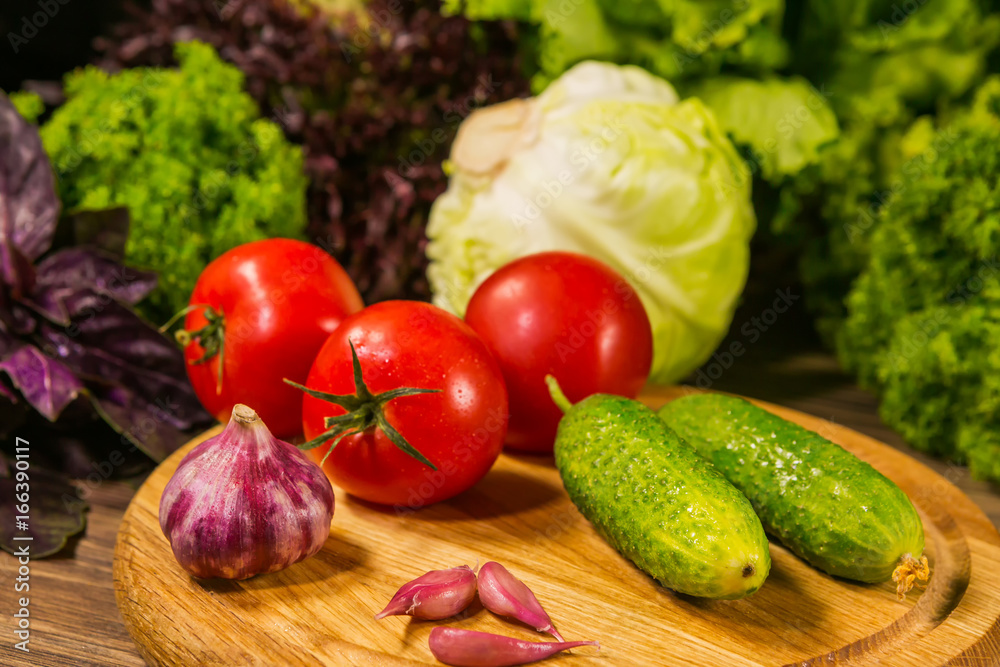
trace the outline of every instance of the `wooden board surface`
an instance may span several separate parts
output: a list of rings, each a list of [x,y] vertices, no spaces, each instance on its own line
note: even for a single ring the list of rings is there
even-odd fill
[[[146,661],[153,665],[312,664],[343,665],[400,665],[435,664],[425,641],[434,624],[398,617],[376,622],[371,618],[402,583],[430,569],[497,559],[531,586],[567,639],[600,639],[603,650],[579,649],[545,663],[573,665],[779,665],[783,664],[984,665],[1000,664],[1000,535],[980,510],[948,481],[906,455],[848,429],[791,410],[764,405],[852,450],[893,479],[909,494],[923,518],[934,575],[927,589],[897,603],[891,584],[868,586],[834,579],[814,570],[774,543],[772,573],[763,588],[751,598],[737,601],[708,601],[675,595],[636,569],[601,540],[568,500],[550,459],[503,455],[489,475],[475,488],[447,502],[405,516],[338,494],[331,538],[317,556],[278,573],[241,582],[193,580],[176,563],[157,523],[157,506],[162,489],[190,445],[176,453],[152,474],[127,509],[116,544],[114,571],[117,601],[127,628]],[[542,640],[527,628],[496,618],[475,605],[452,625]],[[678,389],[648,398],[653,406],[679,394]]]

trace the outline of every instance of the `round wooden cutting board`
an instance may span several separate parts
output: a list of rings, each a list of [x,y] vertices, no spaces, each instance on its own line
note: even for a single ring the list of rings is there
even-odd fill
[[[678,595],[660,586],[609,547],[570,503],[550,458],[503,455],[483,482],[450,501],[405,514],[350,498],[339,490],[331,535],[319,555],[277,573],[239,582],[194,580],[176,562],[157,522],[161,491],[191,444],[174,454],[152,474],[133,499],[120,527],[114,564],[117,601],[127,627],[145,660],[152,665],[437,665],[426,644],[430,629],[441,624],[499,633],[529,640],[546,639],[526,627],[494,617],[475,602],[459,619],[430,623],[395,616],[376,622],[373,618],[401,584],[429,570],[496,559],[531,587],[566,639],[599,639],[602,649],[576,649],[544,664],[573,666],[867,664],[906,667],[940,665],[1000,665],[1000,535],[980,510],[954,486],[928,468],[882,443],[817,418],[767,404],[761,406],[822,434],[874,465],[907,491],[923,518],[933,575],[927,588],[898,603],[892,584],[864,585],[829,577],[813,569],[776,544],[771,545],[773,568],[763,588],[749,599],[715,602]],[[645,397],[655,407],[687,390],[671,387]]]

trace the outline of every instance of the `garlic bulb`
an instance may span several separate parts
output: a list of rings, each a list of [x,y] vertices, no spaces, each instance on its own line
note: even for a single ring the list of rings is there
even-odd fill
[[[244,405],[235,405],[229,423],[221,434],[200,444],[185,456],[164,490],[159,507],[160,525],[180,565],[192,575],[201,578],[243,579],[280,570],[317,553],[328,538],[334,507],[334,494],[329,481],[318,465],[296,447],[275,438],[253,410]]]

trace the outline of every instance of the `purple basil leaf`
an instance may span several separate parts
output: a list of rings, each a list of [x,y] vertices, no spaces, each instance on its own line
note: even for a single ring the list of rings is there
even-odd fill
[[[138,368],[166,375],[170,383],[189,388],[183,354],[174,341],[159,331],[125,306],[114,301],[106,302],[98,295],[93,310],[83,311],[84,318],[74,320],[76,337],[82,344],[100,349]],[[74,301],[73,306],[79,306],[82,302]],[[92,302],[96,300],[92,297],[86,301]]]
[[[0,371],[6,372],[14,385],[25,399],[29,403],[42,415],[54,422],[65,407],[79,395],[83,385],[66,365],[44,354],[33,345],[25,345],[6,357],[0,364]]]
[[[22,118],[5,94],[0,93],[0,245],[7,265],[3,267],[9,284],[17,284],[12,274],[15,269],[10,262],[11,249],[16,248],[30,263],[49,249],[58,218],[60,203],[56,194],[53,174],[49,160],[43,148],[37,128]]]
[[[64,301],[78,290],[74,288],[54,285],[41,285],[34,290],[30,297],[21,297],[20,303],[53,322],[65,326],[69,326],[71,321]]]
[[[95,408],[105,421],[118,432],[126,436],[151,458],[158,462],[163,460],[190,439],[191,435],[177,426],[170,412],[176,408],[167,401],[149,403],[137,395],[121,387],[115,387],[104,390],[94,390],[90,395]]]
[[[5,336],[13,331],[13,318],[11,310],[13,303],[7,287],[3,279],[2,271],[0,271],[0,337]],[[0,249],[1,254],[3,249]]]
[[[17,295],[18,299],[5,286],[2,280],[0,280],[0,332],[13,335],[24,335],[32,333],[36,327],[36,319],[21,301],[23,295]],[[0,248],[1,255],[4,248]]]
[[[0,363],[21,344],[0,329]],[[17,399],[16,394],[9,388],[4,380],[0,378],[0,396],[6,398],[11,402],[16,403]]]
[[[96,445],[94,439],[100,437],[106,438],[106,432],[98,435],[93,428],[87,428],[87,424],[74,420],[65,413],[60,419],[60,429],[51,429],[45,433],[46,460],[41,464],[46,468],[75,479],[84,479],[94,471],[91,464],[97,457],[88,446],[88,438],[91,445]],[[72,435],[67,435],[65,428],[73,428]]]
[[[9,388],[5,380],[0,379],[0,397],[4,398],[13,403],[17,403],[18,401],[16,393]],[[0,364],[5,356],[0,352]]]
[[[77,247],[59,251],[45,258],[37,265],[38,290],[57,288],[54,298],[60,299],[69,295],[60,293],[60,289],[88,287],[101,294],[105,294],[130,304],[136,304],[155,288],[157,281],[156,274],[123,266],[114,256],[100,250],[83,247]]]
[[[124,207],[117,208],[77,212],[70,215],[68,220],[73,232],[73,246],[91,246],[103,251],[119,262],[124,260],[126,243],[129,235],[130,223],[128,209]]]
[[[16,299],[31,292],[35,283],[35,270],[29,259],[12,243],[2,239],[10,237],[0,232],[0,278],[2,283],[10,287],[12,297]],[[0,225],[4,224],[2,218],[4,213],[2,209],[3,199],[2,189],[0,191]]]
[[[41,334],[47,343],[45,349],[58,357],[79,375],[105,382],[122,385],[153,399],[157,397],[180,392],[193,395],[186,373],[182,354],[173,341],[163,335],[125,306],[107,296],[88,290],[80,290],[65,301],[74,323],[64,331],[48,325],[42,325]]]
[[[25,335],[33,333],[37,327],[36,319],[24,305],[20,303],[14,303],[7,314],[11,319],[11,332],[16,334]]]
[[[21,346],[21,343],[1,329],[0,330],[0,361],[7,353],[12,352],[17,348]]]
[[[69,537],[80,532],[85,526],[84,512],[88,505],[80,499],[76,489],[65,476],[33,465],[30,471],[30,512],[22,513],[16,498],[16,476],[0,478],[0,514],[6,518],[0,525],[0,548],[18,556],[18,550],[27,546],[31,557],[38,558],[54,554],[64,547]],[[25,517],[27,530],[18,530],[17,517]],[[15,537],[30,537],[32,540],[16,540]]]
[[[64,300],[74,324],[65,330],[43,323],[39,334],[45,342],[44,348],[62,361],[87,383],[89,390],[99,386],[112,386],[128,392],[146,404],[156,405],[165,413],[162,419],[180,430],[208,423],[211,419],[201,406],[187,378],[183,355],[174,343],[125,306],[105,295],[83,288]],[[122,405],[131,405],[133,400],[118,401]]]

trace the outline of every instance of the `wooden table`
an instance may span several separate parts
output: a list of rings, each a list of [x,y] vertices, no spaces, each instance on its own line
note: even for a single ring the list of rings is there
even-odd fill
[[[66,555],[31,563],[31,653],[26,655],[12,649],[13,640],[10,611],[15,606],[11,583],[4,583],[3,640],[0,649],[0,665],[88,666],[140,666],[144,664],[123,627],[115,602],[111,571],[113,548],[118,524],[134,490],[124,484],[107,483],[93,493],[86,532]],[[1000,523],[1000,489],[971,479],[966,469],[937,461],[911,451],[900,438],[878,421],[875,398],[860,390],[838,370],[834,359],[827,354],[806,352],[784,357],[740,358],[711,388],[749,395],[810,413],[872,436],[905,451],[934,468],[971,497],[999,527]],[[6,553],[1,558],[4,582],[12,582],[18,563]]]

